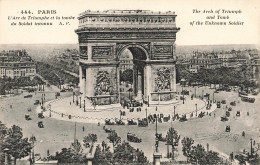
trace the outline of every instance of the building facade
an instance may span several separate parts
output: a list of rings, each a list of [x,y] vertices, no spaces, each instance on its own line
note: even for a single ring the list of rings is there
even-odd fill
[[[4,51],[0,52],[0,72],[1,78],[6,77],[14,78],[19,77],[28,77],[32,78],[35,76],[36,72],[36,66],[30,56],[28,56],[27,52],[24,50],[11,50],[9,51]]]

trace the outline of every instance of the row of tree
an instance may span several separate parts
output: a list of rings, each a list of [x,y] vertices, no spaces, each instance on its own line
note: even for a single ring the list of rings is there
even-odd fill
[[[94,157],[93,162],[93,164],[126,164],[130,163],[139,164],[143,164],[148,162],[146,157],[145,157],[143,152],[138,149],[133,148],[129,143],[125,142],[121,143],[121,139],[114,130],[112,132],[108,134],[108,138],[109,142],[113,144],[114,152],[111,152],[109,146],[104,140],[101,145],[97,146]],[[75,164],[80,163],[85,164],[87,161],[86,155],[83,152],[83,148],[78,140],[74,141],[69,148],[64,148],[60,151],[62,152],[57,152],[55,156],[49,156],[48,159],[58,160],[58,163],[65,164]],[[94,145],[97,141],[97,135],[95,134],[89,134],[83,138],[83,145],[84,147],[89,149],[89,151],[93,150]]]
[[[77,84],[79,83],[79,79],[76,77],[75,77],[59,68],[57,68],[52,65],[50,65],[46,63],[41,62],[37,62],[37,71],[44,79],[48,80],[50,84],[58,86],[65,83],[66,84],[70,83]]]
[[[176,65],[176,70],[177,82],[179,82],[183,78],[187,81],[189,85],[196,83],[201,83],[205,85],[208,84],[219,84],[226,85],[239,86],[243,85],[245,87],[256,87],[256,85],[254,81],[252,81],[253,75],[253,71],[251,67],[249,66],[243,65],[239,67],[235,68],[230,68],[224,67],[213,69],[203,69],[203,68],[198,70],[198,73],[191,73],[182,65]]]
[[[6,91],[10,91],[12,89],[17,89],[21,87],[31,86],[35,86],[44,84],[44,83],[39,77],[35,76],[32,80],[28,77],[18,77],[14,78],[6,77],[0,78],[0,94],[2,95],[6,94]]]

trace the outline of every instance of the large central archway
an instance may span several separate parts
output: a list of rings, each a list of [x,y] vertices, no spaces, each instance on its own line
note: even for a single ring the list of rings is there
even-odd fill
[[[79,21],[79,28],[75,31],[78,35],[79,40],[80,58],[79,64],[80,66],[80,90],[86,102],[86,106],[97,105],[115,104],[120,102],[120,83],[119,74],[120,56],[123,51],[127,49],[133,54],[134,85],[134,92],[139,99],[141,98],[147,102],[167,101],[173,99],[176,90],[175,83],[176,79],[175,72],[176,55],[175,54],[175,46],[176,34],[180,29],[176,27],[175,18],[176,16],[174,12],[161,13],[157,13],[146,11],[116,11],[112,10],[103,12],[94,12],[88,11],[83,13],[78,17]]]

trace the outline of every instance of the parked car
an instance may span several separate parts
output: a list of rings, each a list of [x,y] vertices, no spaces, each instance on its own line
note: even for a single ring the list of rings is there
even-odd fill
[[[138,122],[138,126],[141,127],[147,127],[148,125],[148,120],[145,118],[140,120],[139,118]]]
[[[127,133],[127,140],[131,142],[140,143],[142,142],[142,139],[137,137],[136,135],[131,133]]]
[[[32,98],[32,95],[27,95],[25,96],[23,97],[25,98]]]
[[[25,117],[26,120],[32,120],[29,114],[26,114]]]
[[[40,104],[40,101],[39,100],[35,100],[34,105],[36,105]]]
[[[38,127],[40,128],[44,128],[43,122],[41,121],[38,122]]]
[[[38,113],[38,118],[44,118],[44,117],[43,113]]]
[[[237,111],[236,114],[237,117],[240,117],[240,111]]]
[[[224,131],[229,132],[231,131],[231,130],[230,126],[228,126],[230,125],[226,126],[226,130]]]
[[[226,116],[229,117],[230,116],[230,112],[228,111],[226,111]]]
[[[115,123],[110,121],[110,119],[105,119],[105,125],[115,125]]]
[[[222,104],[226,104],[226,100],[222,100],[221,103]]]
[[[222,116],[221,119],[221,121],[228,121],[228,117],[226,116]]]
[[[182,116],[179,121],[182,122],[187,121],[186,115],[182,115]]]
[[[128,121],[128,125],[137,125],[137,122],[136,122],[131,119],[129,120]]]

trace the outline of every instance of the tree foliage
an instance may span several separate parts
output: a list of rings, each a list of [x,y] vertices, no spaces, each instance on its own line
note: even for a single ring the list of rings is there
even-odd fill
[[[118,145],[120,142],[121,144],[121,139],[117,134],[115,131],[113,131],[109,133],[107,138],[108,138],[111,143],[113,143],[113,145],[114,147]]]
[[[8,149],[7,153],[13,157],[14,157],[14,162],[16,165],[16,159],[20,159],[24,157],[28,156],[32,148],[31,144],[29,143],[28,138],[23,138],[23,135],[22,130],[19,126],[13,125],[12,127],[8,129],[6,133],[1,135],[2,136],[4,137],[2,142],[2,140],[1,139],[2,146],[1,144],[1,149],[5,149],[6,148]],[[1,132],[5,132],[5,130],[4,126],[1,126]]]
[[[88,134],[88,136],[86,136],[83,138],[84,146],[88,148],[89,146],[90,148],[90,144],[92,146],[96,141],[97,143],[97,135],[95,134]]]

